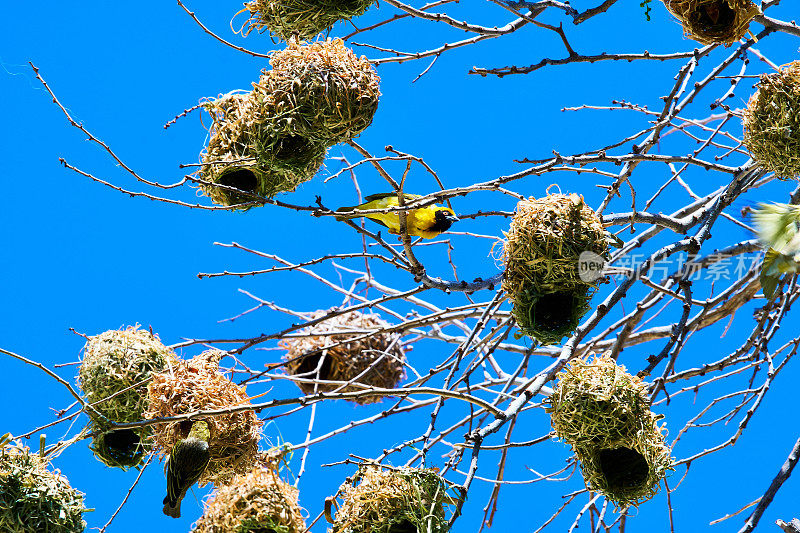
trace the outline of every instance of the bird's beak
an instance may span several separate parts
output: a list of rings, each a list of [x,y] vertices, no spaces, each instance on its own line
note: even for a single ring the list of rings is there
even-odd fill
[[[452,214],[448,212],[445,214],[445,218],[449,221],[452,222],[456,222],[460,220],[455,214]]]

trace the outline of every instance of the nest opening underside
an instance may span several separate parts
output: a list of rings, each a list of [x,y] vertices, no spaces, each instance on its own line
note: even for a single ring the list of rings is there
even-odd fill
[[[514,315],[522,334],[531,336],[544,345],[555,344],[561,341],[563,337],[575,331],[581,319],[590,309],[590,301],[594,293],[593,289],[587,286],[569,290],[540,294],[526,292],[514,294],[512,298]]]
[[[741,39],[746,33],[750,22],[759,12],[757,7],[749,0],[668,0],[668,7],[681,21],[688,36],[703,44],[709,44],[720,43],[729,45]]]
[[[609,490],[615,491],[640,489],[646,482],[649,476],[649,466],[644,456],[635,450],[624,447],[613,449],[602,449],[599,453],[599,459],[600,469],[604,477]]]
[[[265,29],[284,40],[288,40],[295,34],[302,39],[309,39],[329,28],[339,20],[346,20],[362,14],[371,6],[374,0],[255,0],[245,4],[245,8],[252,14],[246,25],[245,34],[255,29],[260,32]]]

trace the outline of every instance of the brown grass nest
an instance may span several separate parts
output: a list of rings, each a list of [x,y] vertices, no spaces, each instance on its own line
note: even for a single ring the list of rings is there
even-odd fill
[[[283,135],[299,135],[312,141],[329,146],[355,138],[370,125],[378,106],[380,78],[365,56],[358,57],[339,39],[307,43],[290,38],[285,49],[275,52],[270,61],[273,70],[264,71],[255,90],[262,95],[267,106],[273,130]]]
[[[554,194],[538,199],[532,197],[519,202],[507,233],[503,253],[505,268],[503,287],[513,304],[513,313],[522,334],[536,338],[541,344],[555,344],[577,327],[580,319],[590,308],[589,303],[596,287],[595,282],[587,283],[581,279],[578,266],[581,253],[592,252],[608,260],[609,240],[600,218],[585,202],[582,196],[574,194]]]
[[[219,362],[224,353],[217,350],[209,350],[187,361],[178,361],[167,371],[154,375],[148,387],[149,402],[145,417],[149,419],[174,416],[204,410],[218,410],[249,405],[249,398],[244,388],[235,384],[219,371]],[[218,486],[231,480],[235,474],[247,474],[257,461],[262,422],[251,409],[222,415],[204,416],[200,419],[208,423],[210,437],[208,442],[211,455],[210,462],[199,481],[200,485],[211,482]],[[187,424],[177,421],[153,425],[154,441],[161,457],[168,455],[177,441],[187,437],[188,431]]]
[[[20,444],[4,444],[0,450],[0,530],[4,533],[79,533],[84,531],[86,524],[82,517],[85,510],[83,494],[70,486],[69,481],[56,470],[49,470],[47,461]]]
[[[301,184],[313,178],[323,164],[326,154],[326,146],[288,130],[278,133],[273,127],[274,120],[270,116],[262,94],[253,91],[249,93],[231,93],[205,103],[204,107],[212,119],[208,144],[201,156],[201,165],[198,176],[201,181],[200,190],[216,204],[228,207],[235,206],[240,210],[246,210],[258,204],[264,198],[269,199],[280,193],[292,192]]]
[[[342,504],[338,507],[332,529],[328,533],[445,533],[449,529],[446,517],[446,505],[455,499],[448,493],[449,485],[438,473],[436,469],[420,469],[410,468],[384,469],[377,465],[361,466],[353,482],[344,484],[340,489]]]
[[[97,433],[92,442],[91,449],[105,465],[126,469],[140,464],[149,446],[150,428],[123,429],[110,432],[105,431],[109,423],[129,423],[141,420],[147,404],[147,384],[151,376],[167,367],[175,358],[173,352],[161,343],[157,336],[134,325],[121,330],[111,330],[89,338],[84,347],[83,357],[78,376],[78,384],[86,399],[92,406],[86,411],[90,418],[90,429]]]
[[[740,39],[746,34],[750,22],[759,12],[758,8],[751,0],[663,0],[668,9],[681,23],[686,36],[705,45],[720,43],[729,46]]]
[[[303,533],[306,529],[302,511],[298,503],[298,490],[281,479],[274,470],[258,465],[249,472],[235,476],[229,483],[216,490],[206,502],[204,514],[197,522],[193,530],[194,533]]]
[[[557,436],[572,446],[580,463],[586,485],[589,489],[603,494],[620,508],[638,504],[651,498],[658,490],[660,482],[672,467],[672,458],[663,436],[664,427],[658,425],[658,417],[650,409],[647,387],[640,379],[627,373],[625,369],[606,354],[592,359],[577,359],[570,362],[557,376],[557,384],[548,400],[547,410],[551,415],[551,424]]]
[[[800,174],[800,61],[795,61],[781,68],[779,72],[762,76],[757,90],[750,99],[744,114],[744,144],[761,167],[776,174],[781,179],[797,178]]]
[[[379,331],[392,326],[377,315],[353,311],[330,318],[298,332],[300,336],[282,340],[279,345],[288,351],[284,357],[287,374],[298,378],[295,382],[306,395],[317,392],[358,392],[370,387],[389,389],[396,387],[405,376],[405,356],[399,334]],[[356,397],[351,400],[362,405],[381,401],[382,395]],[[317,319],[326,315],[327,311],[318,311],[309,318]],[[356,378],[354,382],[348,385],[343,384]],[[320,381],[332,381],[338,383],[324,383]]]
[[[252,30],[262,31],[267,30],[272,34],[285,41],[296,35],[301,39],[310,39],[329,28],[338,21],[347,20],[363,14],[373,4],[375,0],[254,0],[245,3],[245,10],[250,13],[250,18],[245,24],[244,32],[246,36]]]

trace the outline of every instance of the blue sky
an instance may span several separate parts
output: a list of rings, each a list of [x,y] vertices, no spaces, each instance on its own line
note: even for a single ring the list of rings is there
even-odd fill
[[[360,237],[338,223],[268,206],[242,214],[193,210],[124,195],[62,168],[59,158],[132,191],[144,189],[69,124],[34,77],[27,61],[33,61],[68,110],[142,176],[169,184],[183,177],[178,164],[195,162],[207,134],[196,114],[164,131],[163,124],[199,99],[249,87],[266,63],[225,47],[202,32],[177,4],[152,2],[143,7],[86,0],[77,4],[6,5],[0,25],[0,77],[4,106],[2,189],[4,196],[0,217],[0,346],[50,366],[79,361],[83,339],[69,330],[92,334],[134,323],[152,327],[168,345],[186,338],[232,338],[276,331],[292,319],[263,310],[232,322],[219,322],[254,305],[239,289],[306,312],[339,304],[342,298],[306,277],[279,274],[268,277],[199,279],[196,273],[263,268],[268,264],[244,253],[212,244],[235,242],[297,261],[360,247]],[[424,157],[449,186],[466,185],[522,169],[513,159],[547,157],[554,149],[565,154],[602,146],[633,131],[642,117],[618,112],[561,112],[562,107],[624,99],[657,107],[679,63],[604,63],[551,67],[529,75],[500,79],[467,75],[469,67],[533,63],[546,56],[564,56],[556,34],[528,27],[515,34],[444,54],[428,74],[412,83],[428,62],[380,65],[382,97],[374,123],[357,141],[376,154],[386,145]],[[737,445],[693,465],[681,488],[672,495],[677,531],[696,531],[760,497],[798,436],[800,426],[792,410],[794,363],[773,384],[766,400]],[[637,3],[628,1],[576,29],[564,19],[572,45],[581,52],[691,50],[696,44],[684,38],[659,1],[654,3],[649,23]],[[311,450],[308,471],[300,481],[301,503],[314,515],[351,470],[347,467],[318,468],[352,453],[371,458],[427,425],[428,412],[406,416],[407,426],[374,425]],[[8,406],[0,432],[19,434],[52,420],[53,411],[72,402],[65,391],[35,368],[2,358],[2,404]],[[89,527],[101,527],[117,507],[137,474],[102,468],[82,442],[72,447],[54,462],[87,497]],[[204,490],[196,489],[184,502],[184,519],[171,521],[160,513],[165,481],[160,466],[151,466],[108,531],[185,531],[200,514]],[[562,495],[583,487],[578,473],[566,482],[504,487],[493,531],[534,531],[560,503]],[[465,33],[416,20],[397,24],[355,40],[423,50],[443,40],[463,38]],[[324,176],[342,167],[333,157],[357,158],[355,152],[340,146],[330,149],[326,170],[286,200],[309,205],[317,194],[330,206],[352,204],[356,196],[346,176],[323,184]],[[266,35],[234,36],[227,23],[240,5],[196,2],[188,6],[224,38],[262,52],[279,48]],[[454,260],[463,278],[492,275],[499,270],[489,252],[493,241],[454,235]],[[526,465],[542,473],[558,468],[570,454],[562,443],[512,450],[509,480],[530,478]],[[540,196],[555,180],[564,191],[580,192],[594,206],[603,196],[590,177],[563,174],[514,182],[513,191]],[[625,531],[669,531],[664,491],[640,508]],[[380,410],[341,402],[319,407],[317,433]],[[762,529],[797,512],[798,480],[789,480],[762,520]],[[477,481],[455,533],[476,531],[491,485]],[[720,357],[730,343],[716,331],[692,340],[686,363]],[[481,193],[453,201],[457,212],[492,209],[513,210],[514,199],[497,194]],[[265,438],[298,441],[304,437],[307,413],[268,424]],[[488,5],[457,5],[451,13],[492,26],[507,20],[507,11]],[[539,409],[525,412],[515,433],[518,441],[547,433],[548,418]],[[762,47],[779,65],[797,58],[798,40],[778,35]],[[694,433],[678,456],[716,444],[734,430],[730,426]],[[462,221],[452,229],[500,236],[506,221]],[[419,343],[410,356],[415,366],[425,368],[440,355],[434,344]],[[387,185],[365,168],[358,176],[364,193],[383,192]],[[255,368],[280,357],[280,351],[250,351],[244,359]],[[701,192],[719,186],[727,178],[695,173],[693,183]],[[372,8],[358,23],[363,26],[396,13],[389,5]],[[253,395],[271,388],[276,398],[297,394],[288,383],[248,388]],[[668,408],[678,421],[697,408],[688,396]],[[586,499],[584,494],[550,531],[565,531]],[[422,173],[415,173],[407,189],[426,193],[434,184]],[[709,529],[722,532],[738,530],[747,512]],[[427,251],[441,276],[451,274],[439,251]],[[442,306],[465,302],[461,295],[431,297]],[[492,476],[497,457],[486,454],[481,475]],[[170,197],[196,202],[194,189],[182,188]],[[784,182],[767,189],[782,200],[791,187]],[[773,14],[788,20],[792,2],[786,0]],[[633,369],[647,350],[625,352]],[[78,367],[65,365],[57,371],[71,381]],[[49,442],[68,430],[64,425],[47,430]],[[391,283],[408,288],[412,281],[393,275]],[[349,29],[338,25],[332,35],[344,35]],[[747,236],[730,234],[718,238],[741,240]],[[543,19],[551,24],[562,20],[553,14]],[[189,357],[200,351],[195,347],[183,351]],[[360,48],[372,58],[383,55]],[[533,360],[538,369],[549,361]]]

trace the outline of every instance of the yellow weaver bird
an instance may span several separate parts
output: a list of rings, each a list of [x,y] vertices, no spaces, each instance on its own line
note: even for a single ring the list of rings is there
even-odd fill
[[[408,211],[406,217],[408,235],[431,239],[448,230],[453,223],[459,220],[452,209],[437,205],[431,205]],[[356,206],[350,206],[337,209],[335,218],[339,221],[363,216],[373,220],[389,228],[389,234],[400,234],[400,221],[399,212],[360,214],[360,210],[384,209],[399,206],[398,198],[396,193],[384,193],[367,196],[364,203]],[[420,195],[404,194],[405,201],[409,202],[421,197]]]

